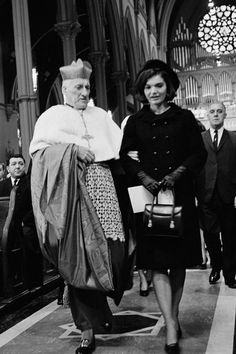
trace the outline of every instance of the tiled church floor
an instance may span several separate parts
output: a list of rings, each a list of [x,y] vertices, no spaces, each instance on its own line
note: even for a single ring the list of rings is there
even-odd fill
[[[235,354],[235,322],[236,290],[227,288],[221,280],[217,285],[208,285],[209,268],[208,270],[188,270],[184,294],[181,304],[180,320],[183,332],[183,337],[180,342],[181,354]],[[111,333],[96,335],[97,347],[95,353],[100,354],[158,354],[164,354],[165,335],[163,319],[157,306],[153,290],[150,293],[148,297],[139,297],[139,285],[137,273],[134,274],[134,285],[132,290],[126,292],[118,308],[110,301],[114,316],[114,326]],[[69,309],[58,306],[55,300],[48,305],[4,332],[0,334],[0,354],[36,354],[40,353],[67,354],[73,354],[79,342],[80,334],[74,327]]]

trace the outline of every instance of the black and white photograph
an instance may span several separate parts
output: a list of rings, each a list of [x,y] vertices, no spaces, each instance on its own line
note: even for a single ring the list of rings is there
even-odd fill
[[[236,354],[236,0],[0,0],[0,354]]]

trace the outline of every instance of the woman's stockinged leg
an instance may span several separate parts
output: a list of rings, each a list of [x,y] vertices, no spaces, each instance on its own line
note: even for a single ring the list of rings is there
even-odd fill
[[[176,328],[178,331],[179,327],[178,315],[179,311],[179,305],[182,297],[184,285],[185,280],[186,272],[185,268],[176,268],[174,269],[170,269],[169,276],[171,285],[172,293],[172,315],[174,320],[176,324]]]
[[[148,286],[145,274],[143,270],[139,269],[138,271],[140,279],[140,286],[141,290],[147,290]]]
[[[153,273],[153,284],[158,303],[159,303],[160,309],[162,313],[165,320],[166,326],[166,344],[169,345],[177,342],[177,332],[174,317],[173,319],[172,302],[172,288],[169,276],[167,272],[160,272],[156,270]]]
[[[148,296],[149,294],[149,286],[148,282],[146,278],[146,274],[145,274],[144,270],[140,270],[142,269],[138,270],[140,282],[140,287],[139,292],[140,296]]]

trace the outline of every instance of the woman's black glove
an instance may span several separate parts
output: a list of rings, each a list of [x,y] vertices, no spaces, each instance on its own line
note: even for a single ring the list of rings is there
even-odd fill
[[[148,175],[143,171],[141,171],[137,173],[138,178],[145,188],[154,195],[157,194],[157,193],[159,189],[159,182],[154,179]]]
[[[164,189],[169,188],[173,188],[175,184],[176,181],[180,179],[186,170],[186,167],[184,166],[179,166],[178,168],[168,175],[167,175],[162,179],[161,183]]]

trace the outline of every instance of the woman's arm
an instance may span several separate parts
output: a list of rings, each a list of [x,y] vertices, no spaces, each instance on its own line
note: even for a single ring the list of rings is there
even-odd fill
[[[136,134],[135,120],[135,116],[130,116],[125,127],[120,151],[120,157],[121,163],[127,175],[128,175],[132,178],[136,178],[138,173],[142,170],[139,159],[135,157],[134,151],[138,153],[138,144]]]

